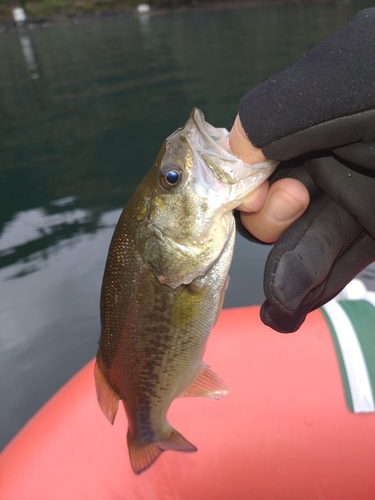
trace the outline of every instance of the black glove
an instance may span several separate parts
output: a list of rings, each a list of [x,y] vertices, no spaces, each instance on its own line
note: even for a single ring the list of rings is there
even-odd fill
[[[375,170],[363,169],[340,158],[332,152],[323,152],[319,154],[309,155],[296,161],[282,162],[271,179],[271,184],[282,177],[292,177],[301,181],[309,190],[311,201],[305,213],[283,233],[269,254],[264,272],[264,290],[267,299],[261,309],[261,319],[267,325],[280,332],[287,333],[298,329],[309,312],[324,304],[341,291],[344,286],[369,264],[375,260]],[[245,229],[237,216],[237,227],[242,234],[250,239],[255,240]]]
[[[261,310],[261,317],[264,323],[281,332],[290,332],[298,329],[308,312],[322,305],[332,298],[365,267],[375,260],[375,171],[364,173],[331,154],[307,159],[302,167],[293,169],[285,176],[291,176],[303,182],[310,192],[311,201],[306,213],[284,232],[272,249],[267,260],[264,277],[264,291],[267,299]],[[280,177],[288,166],[283,164],[273,180]]]
[[[283,233],[269,254],[264,275],[264,287],[266,298],[261,310],[261,317],[264,323],[283,333],[297,330],[304,320],[307,313],[333,298],[354,276],[375,259],[375,66],[373,62],[375,55],[375,8],[360,13],[352,22],[305,56],[297,63],[244,96],[240,104],[240,118],[246,132],[254,145],[261,148],[267,158],[283,160],[272,178],[271,183],[282,177],[294,177],[304,183],[310,192],[311,202],[305,214]],[[269,120],[250,121],[250,117],[259,116],[268,112]],[[237,217],[240,233],[246,232]]]

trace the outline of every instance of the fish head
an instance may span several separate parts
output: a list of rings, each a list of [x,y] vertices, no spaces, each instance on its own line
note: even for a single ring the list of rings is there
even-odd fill
[[[138,241],[142,248],[144,258],[153,269],[161,283],[169,285],[174,288],[182,284],[188,284],[196,277],[204,274],[220,256],[234,228],[232,210],[241,203],[245,196],[257,187],[270,175],[277,163],[268,161],[255,165],[246,165],[234,155],[226,151],[221,145],[228,139],[228,131],[224,129],[217,129],[205,122],[203,114],[195,107],[184,127],[177,130],[166,139],[153,166],[141,187],[143,199],[142,209],[137,211],[143,221],[138,227]]]

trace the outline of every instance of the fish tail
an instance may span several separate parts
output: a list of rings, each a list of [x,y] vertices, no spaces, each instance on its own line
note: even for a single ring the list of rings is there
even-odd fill
[[[185,439],[182,435],[172,428],[171,433],[167,439],[149,443],[139,443],[131,436],[129,430],[128,433],[127,438],[130,460],[132,468],[135,474],[139,474],[151,466],[162,453],[167,450],[171,450],[183,452],[193,452],[198,451],[196,447]]]
[[[94,371],[96,391],[99,404],[104,414],[113,425],[117,413],[119,401],[120,397],[111,385],[105,373],[105,367],[104,362],[100,353],[98,352],[95,366]]]

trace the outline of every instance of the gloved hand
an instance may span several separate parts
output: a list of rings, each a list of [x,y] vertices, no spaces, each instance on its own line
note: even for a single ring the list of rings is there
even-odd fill
[[[267,299],[261,310],[261,317],[264,323],[279,331],[288,332],[297,330],[308,312],[322,305],[332,298],[365,267],[375,260],[375,171],[360,170],[332,153],[311,158],[307,157],[303,165],[298,168],[294,167],[288,174],[303,182],[310,192],[311,202],[306,212],[283,233],[270,252],[266,265],[264,277],[264,291]],[[279,178],[288,166],[284,163],[276,174]]]
[[[348,25],[310,52],[294,65],[254,89],[241,99],[239,111],[241,122],[252,144],[261,149],[267,158],[282,160],[270,183],[284,177],[292,177],[303,182],[310,192],[310,204],[306,212],[283,233],[269,254],[264,275],[264,287],[266,298],[261,310],[261,317],[264,323],[283,333],[297,330],[308,312],[322,305],[336,295],[354,276],[375,259],[375,66],[372,62],[375,55],[375,8],[362,12]],[[249,236],[237,217],[240,232]]]

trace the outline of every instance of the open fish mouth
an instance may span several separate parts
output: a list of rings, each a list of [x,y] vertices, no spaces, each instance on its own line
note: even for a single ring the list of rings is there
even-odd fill
[[[250,177],[254,176],[255,168],[258,173],[266,178],[276,167],[279,162],[268,160],[256,164],[256,166],[247,164],[240,160],[237,155],[230,152],[224,149],[223,145],[228,143],[229,131],[224,128],[216,128],[205,121],[203,113],[197,107],[191,111],[190,118],[185,126],[189,142],[195,151],[196,150],[219,181],[230,186]],[[195,126],[189,126],[190,119]]]

